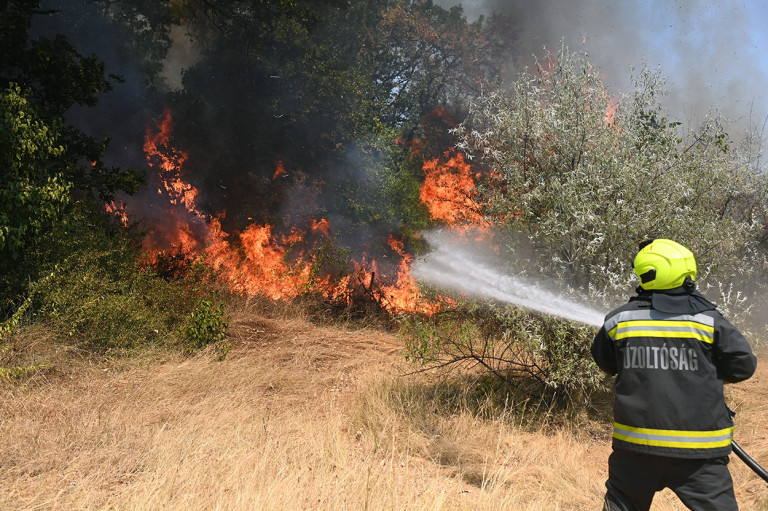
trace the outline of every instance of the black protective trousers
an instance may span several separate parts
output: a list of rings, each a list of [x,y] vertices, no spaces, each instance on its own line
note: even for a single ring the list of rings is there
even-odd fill
[[[732,478],[727,465],[729,460],[728,456],[709,459],[683,459],[651,455],[622,450],[614,450],[609,458],[609,477],[606,483],[607,491],[603,511],[649,511],[655,492],[670,488],[689,509],[697,511],[734,511],[739,509],[734,495]]]

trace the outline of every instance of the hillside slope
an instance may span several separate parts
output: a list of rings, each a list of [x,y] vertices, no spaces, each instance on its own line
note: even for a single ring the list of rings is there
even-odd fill
[[[154,357],[79,365],[73,370],[36,379],[24,386],[5,386],[0,397],[0,509],[157,509],[382,510],[600,509],[609,450],[607,434],[589,435],[567,430],[540,432],[525,430],[507,418],[481,418],[467,411],[444,412],[430,392],[427,377],[403,377],[402,343],[396,336],[373,330],[320,327],[302,319],[268,319],[251,310],[234,313],[230,331],[233,349],[222,361],[209,352],[192,358]],[[729,397],[738,414],[737,437],[742,446],[759,461],[768,466],[766,366],[761,364],[758,375],[747,383],[729,388]],[[732,469],[742,510],[768,509],[768,487],[733,456]],[[681,509],[673,496],[664,492],[653,505],[656,510]]]

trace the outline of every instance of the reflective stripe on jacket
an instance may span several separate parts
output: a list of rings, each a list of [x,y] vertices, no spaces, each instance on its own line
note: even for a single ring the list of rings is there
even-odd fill
[[[713,431],[695,431],[661,430],[645,428],[638,428],[614,423],[614,438],[639,445],[682,448],[710,448],[725,447],[731,444],[734,427]]]

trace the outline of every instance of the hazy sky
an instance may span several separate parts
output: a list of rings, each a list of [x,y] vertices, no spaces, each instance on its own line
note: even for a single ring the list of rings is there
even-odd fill
[[[737,122],[738,130],[746,129],[750,123],[762,125],[768,113],[768,40],[768,2],[757,1],[651,0],[625,0],[618,2],[602,0],[469,0],[463,2],[452,0],[434,0],[444,8],[461,2],[469,20],[495,12],[511,13],[522,28],[521,51],[542,56],[544,47],[556,49],[562,39],[571,49],[588,52],[590,62],[600,68],[611,93],[631,91],[631,67],[638,69],[646,62],[651,69],[659,69],[666,80],[670,94],[665,103],[677,120],[696,123],[713,110]]]

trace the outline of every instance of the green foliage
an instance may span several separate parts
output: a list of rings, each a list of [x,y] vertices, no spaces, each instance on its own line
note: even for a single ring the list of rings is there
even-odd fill
[[[175,343],[178,339],[178,331],[202,295],[204,282],[191,277],[185,280],[167,280],[157,275],[149,268],[142,267],[138,262],[139,236],[111,222],[109,217],[85,203],[78,203],[70,215],[49,234],[41,238],[28,257],[36,261],[32,266],[41,270],[32,280],[31,291],[36,310],[36,318],[47,323],[68,342],[98,352],[133,349],[143,346]]]
[[[64,342],[97,353],[121,353],[148,346],[170,346],[199,347],[220,338],[227,328],[220,309],[199,305],[203,296],[215,297],[209,277],[197,264],[187,264],[183,276],[160,274],[140,262],[140,233],[125,228],[104,212],[102,204],[80,200],[61,221],[28,246],[17,262],[20,273],[16,282],[8,283],[9,275],[4,275],[6,288],[28,289],[29,298],[0,328],[0,341],[18,322],[21,315],[33,311],[32,320],[46,324]],[[9,367],[9,377],[25,369]],[[11,309],[12,304],[4,304],[4,309]]]
[[[356,227],[375,225],[387,232],[415,231],[427,228],[429,224],[429,214],[420,199],[419,193],[422,175],[421,160],[396,144],[396,130],[389,129],[373,135],[362,137],[350,145],[345,168],[349,174],[343,186],[334,191],[344,199],[347,216]]]
[[[420,191],[423,180],[423,159],[419,153],[409,152],[394,168],[390,167],[386,177],[385,185],[383,189],[385,197],[389,198],[389,217],[400,219],[400,223],[397,230],[402,233],[403,237],[415,236],[426,229],[431,225],[429,211],[421,200]]]
[[[28,296],[9,318],[0,323],[0,380],[20,381],[29,375],[37,372],[50,366],[50,363],[26,363],[20,364],[15,358],[16,347],[13,338],[20,326],[21,320],[30,316],[32,301]]]
[[[216,306],[213,302],[206,300],[201,300],[190,314],[184,329],[183,337],[186,345],[191,349],[201,349],[213,343],[219,343],[225,339],[229,320],[224,317],[224,302]]]
[[[13,345],[11,340],[23,317],[28,313],[31,303],[31,299],[27,298],[9,318],[0,323],[0,365],[0,380],[18,380],[23,378],[30,373],[44,368],[46,364],[20,365],[12,365],[6,368],[7,362],[5,360],[13,349]]]
[[[60,273],[52,273],[49,279],[37,283],[33,288],[37,299],[41,302],[40,313],[55,326],[60,334],[71,339],[73,343],[102,352],[112,349],[128,349],[142,345],[161,342],[168,332],[163,316],[157,312],[159,290],[153,287],[154,282],[140,274],[135,280],[129,277],[118,280],[111,279],[104,267],[105,259],[115,256],[114,252],[103,251],[90,257],[69,261],[61,267]]]
[[[10,2],[0,13],[0,29],[0,86],[4,91],[17,84],[27,98],[34,98],[36,120],[49,128],[57,143],[56,166],[52,169],[48,166],[39,172],[52,171],[49,178],[61,180],[73,189],[95,194],[103,200],[110,200],[117,191],[135,192],[143,182],[143,176],[135,169],[121,169],[105,165],[102,158],[107,141],[100,141],[73,127],[63,128],[65,112],[75,105],[95,106],[99,94],[110,91],[113,83],[121,81],[121,77],[107,74],[105,65],[95,55],[83,56],[60,34],[51,39],[40,37],[30,39],[29,30],[34,16],[51,15],[56,13],[40,9],[40,1],[28,0]]]
[[[25,295],[29,284],[47,273],[56,262],[54,250],[45,246],[45,239],[54,247],[80,244],[80,239],[61,240],[50,235],[60,227],[73,221],[72,197],[97,197],[104,202],[111,199],[117,191],[135,192],[143,182],[143,175],[134,169],[124,170],[106,165],[102,159],[107,142],[98,140],[66,124],[64,114],[76,105],[94,106],[100,93],[109,91],[118,77],[106,74],[105,65],[94,56],[81,56],[63,36],[30,38],[29,32],[34,16],[55,15],[56,11],[40,10],[40,2],[33,0],[10,1],[0,12],[0,148],[0,165],[3,169],[0,179],[0,308],[5,311],[21,296]],[[74,250],[64,250],[59,255],[66,258]],[[86,238],[101,234],[79,232]]]
[[[49,364],[36,364],[34,365],[7,367],[0,367],[0,380],[6,380],[17,381],[25,378],[32,373],[42,370],[51,365]]]
[[[403,325],[407,338],[406,359],[422,366],[424,370],[447,371],[462,374],[494,376],[514,388],[521,379],[538,382],[540,392],[555,396],[584,398],[604,388],[604,379],[588,352],[594,335],[593,328],[510,307],[501,308],[490,305],[466,304],[428,318],[413,316],[404,320]]]
[[[3,343],[11,336],[18,326],[22,318],[27,312],[31,304],[31,299],[27,298],[17,310],[6,320],[0,323],[0,350]]]
[[[69,194],[72,184],[67,179],[61,162],[58,158],[63,154],[64,148],[59,141],[61,126],[59,122],[48,126],[39,116],[36,110],[29,102],[19,86],[13,85],[0,93],[0,165],[4,170],[0,177],[0,257],[16,260],[20,251],[29,240],[51,226],[69,203]]]
[[[119,249],[103,250],[93,253],[80,253],[71,257],[50,274],[49,278],[41,280],[33,286],[34,296],[40,304],[38,314],[53,325],[58,332],[72,343],[101,352],[109,350],[125,350],[146,345],[166,343],[172,341],[172,334],[185,316],[192,300],[181,286],[175,286],[145,272],[138,273],[139,268],[127,261],[113,261],[112,258],[120,258]]]
[[[636,284],[631,265],[639,240],[656,237],[672,238],[689,247],[697,256],[701,288],[719,293],[715,300],[726,301],[733,313],[744,312],[744,298],[725,292],[733,287],[750,291],[752,297],[764,296],[767,271],[765,238],[767,177],[749,159],[755,148],[741,148],[730,142],[722,120],[712,118],[696,129],[679,135],[680,124],[667,119],[658,101],[663,92],[661,77],[643,69],[633,95],[620,98],[615,106],[600,80],[599,73],[585,58],[562,48],[555,60],[539,67],[535,73],[523,75],[507,89],[494,91],[472,102],[468,119],[458,131],[464,151],[480,156],[495,172],[479,191],[488,217],[502,227],[522,233],[534,250],[532,271],[556,276],[563,282],[609,304]]]

